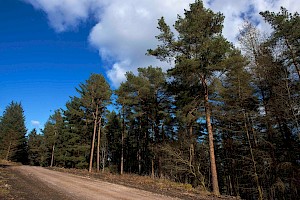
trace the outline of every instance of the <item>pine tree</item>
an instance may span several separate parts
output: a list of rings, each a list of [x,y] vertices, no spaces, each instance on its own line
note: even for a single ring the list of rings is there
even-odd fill
[[[293,199],[296,193],[297,187],[290,175],[293,173],[297,176],[294,170],[297,165],[295,161],[299,155],[295,149],[299,149],[296,138],[299,132],[298,117],[295,111],[299,102],[297,85],[298,79],[297,74],[295,77],[295,66],[291,65],[290,58],[284,56],[279,52],[285,52],[286,48],[282,48],[279,44],[286,39],[282,38],[280,40],[277,36],[279,29],[274,32],[269,39],[264,41],[258,36],[260,35],[253,25],[247,23],[242,32],[241,36],[242,47],[250,61],[249,69],[252,74],[253,81],[253,85],[256,90],[256,95],[259,102],[259,110],[255,117],[247,115],[250,133],[253,129],[258,137],[250,139],[254,141],[252,145],[256,163],[257,175],[260,180],[260,185],[263,191],[263,198],[273,199],[276,198],[286,198]],[[240,162],[244,169],[249,167],[251,163]],[[240,189],[242,195],[245,199],[249,193]],[[244,185],[250,184],[247,187],[251,188],[251,182],[247,181]],[[242,180],[250,179],[246,177]],[[266,12],[267,16],[271,13]],[[289,155],[284,157],[280,155]],[[288,25],[288,20],[282,20],[287,22]],[[284,32],[287,30],[280,30]]]
[[[300,27],[300,17],[297,12],[293,14],[288,12],[289,11],[281,6],[281,12],[277,13],[271,12],[270,11],[260,12],[260,13],[264,18],[272,27],[274,30],[270,39],[269,43],[274,46],[280,44],[284,46],[282,53],[283,58],[287,61],[287,65],[294,67],[298,75],[298,79],[300,79],[300,40],[299,42],[300,35],[299,31]]]
[[[136,132],[132,132],[136,137],[135,142],[133,141],[137,146],[138,170],[141,175],[143,170],[145,174],[150,172],[154,177],[154,161],[158,167],[158,174],[161,175],[161,165],[159,149],[159,145],[166,139],[165,134],[164,119],[168,114],[169,104],[169,100],[164,88],[165,84],[165,74],[163,73],[161,68],[154,68],[150,66],[146,68],[138,68],[138,75],[135,75],[129,71],[126,75],[127,81],[121,84],[120,88],[116,92],[118,96],[118,103],[122,105],[123,125],[125,122],[125,115],[132,120],[131,122],[137,126]]]
[[[68,153],[67,162],[69,162],[69,167],[84,168],[88,168],[88,156],[89,154],[91,137],[89,133],[92,128],[88,120],[85,116],[84,110],[81,107],[80,99],[77,97],[72,97],[70,101],[66,103],[66,110],[64,111],[65,131],[67,141],[67,149]]]
[[[294,126],[300,140],[300,126],[299,122],[300,120],[297,112],[299,109],[300,98],[299,97],[300,81],[299,83],[300,77],[300,35],[299,31],[300,25],[300,17],[297,12],[293,14],[288,12],[289,11],[281,6],[281,12],[277,13],[266,11],[260,13],[268,23],[272,26],[273,30],[271,35],[265,43],[265,47],[268,48],[273,57],[276,55],[275,59],[280,62],[281,67],[285,74],[285,81],[283,81],[281,86],[286,91],[285,95],[288,102],[286,106],[288,107],[290,115],[289,120],[292,120]]]
[[[149,125],[147,121],[147,113],[146,106],[148,99],[146,95],[145,95],[149,90],[146,79],[142,78],[143,77],[136,76],[131,72],[126,72],[126,82],[122,83],[117,93],[125,95],[120,97],[119,102],[125,103],[130,109],[129,117],[130,119],[130,126],[134,126],[133,130],[128,133],[129,137],[129,142],[136,148],[131,149],[136,155],[137,161],[133,162],[138,164],[137,168],[139,175],[142,171],[147,171],[146,168],[150,165],[146,165],[149,163],[149,159],[148,154],[150,152],[145,150],[148,149],[149,138],[149,134],[148,127]]]
[[[1,137],[0,151],[2,159],[18,162],[27,163],[28,158],[27,151],[27,146],[26,135],[25,137],[27,131],[25,125],[25,118],[23,109],[21,103],[11,102],[6,108],[3,115],[1,122],[1,134],[0,139]]]
[[[170,72],[174,79],[181,79],[185,82],[189,83],[191,87],[198,87],[199,95],[203,100],[205,111],[205,118],[209,140],[212,182],[213,192],[216,196],[220,194],[218,184],[217,170],[216,168],[213,137],[213,133],[211,119],[211,107],[209,99],[209,81],[216,72],[222,72],[224,69],[224,65],[223,61],[226,60],[228,53],[232,46],[225,40],[221,34],[222,32],[224,16],[220,13],[214,13],[210,10],[203,7],[202,1],[197,1],[190,5],[190,10],[185,10],[184,17],[179,16],[174,26],[179,35],[177,39],[174,37],[174,33],[172,33],[169,26],[165,23],[164,18],[161,18],[158,23],[161,34],[157,36],[157,39],[163,43],[154,50],[148,50],[148,53],[162,60],[175,60],[175,66]]]
[[[93,159],[95,139],[96,135],[97,128],[98,128],[97,149],[97,172],[100,168],[100,145],[101,143],[100,138],[101,134],[102,122],[103,115],[107,105],[110,103],[111,94],[112,94],[111,90],[108,84],[103,76],[99,74],[92,74],[85,84],[80,84],[80,89],[77,90],[81,96],[80,99],[82,107],[87,115],[92,116],[93,123],[94,123],[92,143],[91,144],[91,149],[89,167],[89,172],[93,171],[92,170]]]
[[[121,119],[119,115],[117,115],[115,111],[113,111],[107,114],[107,123],[105,127],[107,140],[108,144],[108,155],[111,167],[114,168],[114,171],[121,171],[123,170],[116,166],[121,166],[122,155],[122,151],[124,154],[124,150],[122,150],[124,144],[122,125]]]
[[[44,143],[43,144],[44,151],[43,156],[45,160],[47,166],[53,167],[54,166],[62,166],[64,165],[63,160],[63,152],[59,147],[62,143],[63,142],[62,138],[64,126],[63,117],[60,110],[56,110],[49,118],[44,127],[43,132]]]
[[[42,151],[41,146],[42,148],[42,141],[43,137],[40,135],[38,135],[36,129],[34,129],[29,133],[28,138],[28,156],[29,164],[31,165],[38,166],[42,165],[42,160],[41,156],[42,152],[40,151]]]
[[[118,90],[115,91],[115,94],[118,96],[116,102],[117,102],[117,106],[121,107],[120,109],[120,113],[122,121],[122,126],[121,145],[121,151],[120,170],[120,174],[122,175],[124,171],[125,150],[126,146],[126,144],[125,146],[126,138],[128,131],[129,124],[130,118],[132,114],[131,109],[131,100],[130,93],[127,92],[128,88],[128,84],[122,82]],[[129,160],[129,158],[126,159]]]

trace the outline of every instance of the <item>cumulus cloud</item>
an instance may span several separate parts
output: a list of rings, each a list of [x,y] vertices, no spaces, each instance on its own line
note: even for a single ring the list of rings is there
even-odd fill
[[[80,23],[84,21],[88,18],[90,9],[90,5],[92,1],[88,0],[32,0],[23,0],[26,2],[32,4],[35,9],[39,9],[42,10],[47,13],[47,15],[50,25],[58,32],[60,32],[77,27]]]
[[[31,125],[37,128],[40,126],[40,122],[36,120],[31,120]]]
[[[224,24],[223,35],[230,41],[236,44],[237,40],[237,35],[239,34],[239,30],[244,20],[249,20],[258,26],[257,27],[267,33],[271,33],[271,28],[268,24],[264,22],[263,18],[260,16],[259,12],[268,10],[270,11],[279,12],[281,7],[285,7],[291,12],[295,12],[300,9],[300,5],[297,0],[287,0],[289,1],[281,0],[250,0],[246,1],[226,0],[225,1],[219,0],[206,0],[205,5],[214,11],[223,13],[225,17]]]
[[[101,59],[107,63],[105,67],[107,75],[113,85],[116,87],[124,80],[126,71],[131,71],[136,72],[137,67],[147,67],[149,64],[154,66],[158,65],[166,69],[171,65],[163,64],[153,58],[145,55],[147,48],[154,48],[157,44],[155,37],[158,33],[157,26],[157,21],[161,16],[165,17],[166,22],[170,25],[174,24],[178,14],[182,15],[184,10],[189,8],[189,4],[194,2],[194,0],[128,0],[126,1],[120,0],[28,0],[22,0],[33,5],[37,9],[42,10],[48,15],[49,23],[57,32],[72,30],[77,27],[82,23],[92,18],[98,21],[91,31],[88,40],[92,46],[98,49]],[[239,32],[239,28],[245,18],[256,23],[258,27],[268,30],[270,33],[270,28],[263,20],[258,12],[267,10],[279,12],[280,6],[286,7],[291,13],[300,10],[300,5],[297,0],[251,0],[247,1],[225,0],[204,0],[204,5],[216,12],[220,12],[224,14],[225,18],[223,34],[229,41],[236,43],[236,37]]]
[[[157,65],[161,66],[161,64],[153,57],[146,56],[145,54],[148,48],[155,48],[156,44],[155,34],[156,36],[158,34],[157,25],[157,20],[162,16],[164,16],[167,22],[172,23],[174,22],[178,13],[182,13],[184,8],[188,7],[188,1],[169,0],[165,1],[157,0],[146,0],[142,1],[138,0],[122,1],[114,0],[101,14],[101,19],[97,25],[92,30],[89,37],[90,43],[99,50],[99,53],[102,59],[111,60],[115,61],[112,66],[107,72],[107,74],[114,86],[116,86],[125,79],[124,73],[129,70],[135,72],[138,67],[146,67],[150,65],[156,66]],[[162,67],[167,68],[165,63]]]

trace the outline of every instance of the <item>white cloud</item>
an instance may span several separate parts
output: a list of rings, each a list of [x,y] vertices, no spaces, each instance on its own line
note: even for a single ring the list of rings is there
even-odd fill
[[[24,1],[33,5],[35,9],[40,9],[46,12],[49,20],[50,25],[57,31],[59,32],[64,31],[68,29],[77,27],[79,24],[87,19],[91,10],[90,9],[91,4],[95,1],[87,0],[24,0]]]
[[[110,80],[114,80],[112,82],[114,87],[118,87],[118,86],[125,78],[125,74],[127,70],[126,69],[129,65],[129,61],[127,60],[128,61],[124,61],[121,63],[115,63],[112,68],[113,69],[108,70],[107,75]]]
[[[124,80],[124,73],[129,70],[135,72],[138,67],[142,67],[161,65],[160,62],[151,57],[145,56],[147,48],[154,48],[157,44],[155,37],[158,33],[157,26],[157,19],[164,16],[167,23],[170,25],[174,24],[178,14],[182,15],[184,10],[189,8],[189,3],[193,3],[194,0],[126,0],[50,0],[23,0],[32,4],[36,9],[40,9],[47,13],[50,25],[58,32],[68,30],[72,30],[78,26],[91,18],[98,20],[98,22],[92,29],[88,39],[91,45],[98,49],[102,60],[106,61],[107,75],[114,86],[118,86],[120,82]],[[270,32],[270,28],[263,20],[258,12],[268,10],[278,12],[281,6],[286,7],[291,13],[300,10],[300,5],[297,0],[251,0],[247,1],[225,0],[204,0],[204,5],[216,12],[221,11],[225,16],[223,35],[231,42],[236,43],[236,37],[243,21],[242,16],[246,17],[251,20],[255,21],[259,27]],[[170,65],[163,64],[165,70]]]
[[[40,124],[40,122],[36,120],[31,120],[31,125],[37,128],[39,128]]]
[[[145,1],[135,0],[127,1],[115,0],[105,9],[99,22],[92,30],[89,37],[90,43],[97,48],[102,59],[113,60],[115,61],[112,68],[107,71],[109,77],[114,86],[116,86],[125,79],[124,73],[129,70],[135,72],[138,67],[143,67],[161,65],[154,57],[145,56],[147,49],[156,47],[156,43],[155,35],[158,35],[157,24],[157,19],[164,15],[167,22],[172,23],[175,21],[178,13],[182,13],[184,8],[188,7],[188,1],[168,0],[169,1],[151,0],[143,0]]]

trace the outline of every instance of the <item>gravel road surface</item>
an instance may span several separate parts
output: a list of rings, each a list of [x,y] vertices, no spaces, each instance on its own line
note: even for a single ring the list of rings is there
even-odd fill
[[[46,169],[41,167],[23,166],[15,166],[10,169],[14,171],[20,175],[22,180],[27,182],[28,192],[34,194],[34,199],[54,199],[58,198],[62,199],[87,200],[166,200],[177,199],[175,198],[169,197],[137,189],[115,184],[110,183],[90,178],[85,177],[81,177],[76,175],[54,171]],[[31,191],[33,190],[39,190],[37,191]]]

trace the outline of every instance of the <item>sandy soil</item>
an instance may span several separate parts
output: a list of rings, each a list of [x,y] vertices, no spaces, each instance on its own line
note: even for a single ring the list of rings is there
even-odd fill
[[[175,198],[165,196],[141,190],[120,185],[109,183],[94,179],[82,177],[75,175],[54,171],[39,167],[25,166],[14,166],[9,168],[15,173],[19,183],[16,189],[23,191],[27,191],[27,194],[19,194],[20,199],[63,199],[67,200],[71,199],[86,200],[125,200],[170,200]],[[25,183],[20,184],[20,180]]]

